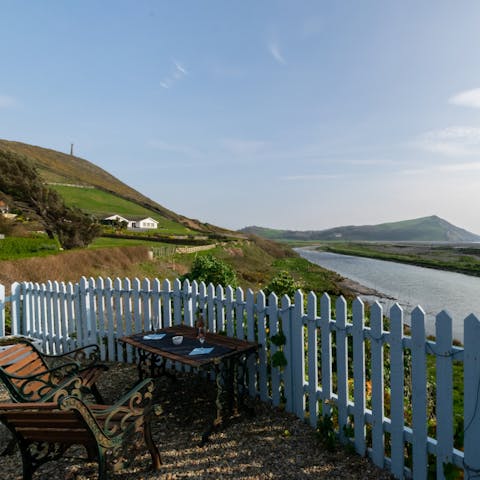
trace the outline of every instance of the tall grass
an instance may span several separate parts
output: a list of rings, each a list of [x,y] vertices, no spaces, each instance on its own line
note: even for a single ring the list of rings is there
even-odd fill
[[[43,256],[58,252],[59,248],[58,242],[44,237],[33,238],[23,237],[8,237],[0,240],[0,260],[9,260],[37,256]]]

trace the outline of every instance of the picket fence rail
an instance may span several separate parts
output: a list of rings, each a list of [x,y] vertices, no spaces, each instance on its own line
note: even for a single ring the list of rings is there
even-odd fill
[[[421,307],[416,307],[407,323],[400,305],[393,305],[387,318],[378,302],[367,308],[360,298],[354,300],[349,311],[345,298],[339,296],[334,305],[326,293],[319,299],[311,291],[307,296],[297,290],[292,301],[287,295],[279,299],[273,292],[267,299],[264,293],[192,282],[127,279],[82,278],[78,283],[48,282],[42,284],[26,282],[12,284],[10,296],[6,296],[4,286],[0,285],[0,335],[4,335],[7,310],[11,321],[11,333],[40,338],[46,352],[57,353],[93,342],[100,345],[102,360],[135,362],[135,351],[116,342],[120,336],[149,330],[157,323],[164,327],[179,324],[194,325],[199,315],[207,319],[208,330],[259,342],[260,346],[257,358],[251,361],[248,371],[248,392],[275,406],[282,405],[315,428],[322,419],[330,419],[340,442],[352,444],[359,455],[368,455],[377,466],[390,470],[396,478],[449,478],[451,469],[458,468],[467,479],[480,477],[480,321],[472,314],[464,320],[464,347],[453,346],[452,319],[444,310],[435,317],[435,340],[427,339],[425,326],[426,316]],[[454,396],[463,398],[463,421],[460,432],[454,432]],[[463,375],[463,392],[454,389],[454,376]],[[278,345],[270,340],[281,331],[285,337],[284,345]],[[281,351],[286,363],[283,367],[277,367],[273,360]],[[458,439],[463,437],[463,449]]]

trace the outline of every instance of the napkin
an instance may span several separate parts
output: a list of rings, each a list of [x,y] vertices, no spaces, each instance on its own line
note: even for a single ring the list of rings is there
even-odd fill
[[[148,340],[159,340],[163,338],[166,334],[165,333],[162,333],[158,334],[153,334],[145,335],[143,338],[143,339]]]
[[[199,348],[195,348],[188,354],[191,355],[201,355],[208,354],[212,352],[214,347],[208,347],[202,348],[204,347],[197,347]]]

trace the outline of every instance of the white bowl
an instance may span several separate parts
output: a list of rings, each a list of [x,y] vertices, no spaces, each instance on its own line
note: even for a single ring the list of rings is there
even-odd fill
[[[173,344],[178,345],[180,345],[183,341],[183,336],[179,335],[177,336],[173,336],[172,339]]]

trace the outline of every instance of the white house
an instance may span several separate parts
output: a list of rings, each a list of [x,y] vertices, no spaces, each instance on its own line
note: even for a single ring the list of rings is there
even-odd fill
[[[117,214],[109,216],[103,219],[103,222],[107,223],[116,222],[122,222],[126,224],[128,229],[157,229],[159,222],[154,219],[150,217],[131,217],[127,218]]]
[[[136,229],[134,228],[141,229],[156,229],[158,228],[158,224],[159,222],[154,219],[150,217],[135,217],[137,218],[132,218],[129,220],[130,222],[129,228]]]

